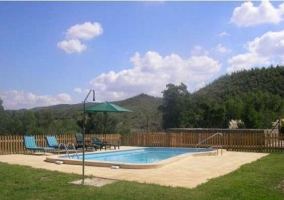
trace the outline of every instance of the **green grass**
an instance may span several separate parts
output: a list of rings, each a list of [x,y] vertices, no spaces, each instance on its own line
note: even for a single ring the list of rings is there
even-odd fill
[[[193,189],[168,187],[151,184],[143,184],[134,182],[122,181],[100,187],[85,186],[69,184],[69,182],[81,179],[81,175],[72,174],[68,174],[40,169],[34,169],[30,167],[0,163],[0,200],[12,199],[31,200],[54,199],[78,199],[82,200],[87,199],[106,200],[113,199],[117,200],[121,199],[126,200],[147,199],[152,200],[156,199],[175,200],[181,199],[182,200],[188,199],[201,200],[232,200],[236,199],[245,200],[279,200],[284,200],[284,190],[276,188],[284,178],[284,154],[271,154],[252,163],[244,165],[239,169],[227,175],[209,180],[208,182]]]

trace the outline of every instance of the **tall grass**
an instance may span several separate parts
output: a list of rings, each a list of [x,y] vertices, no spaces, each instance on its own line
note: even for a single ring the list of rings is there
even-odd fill
[[[183,200],[187,199],[202,200],[280,200],[284,200],[284,190],[281,189],[284,185],[280,184],[284,177],[284,154],[271,154],[252,163],[244,165],[237,170],[227,175],[209,180],[207,183],[200,185],[193,189],[186,189],[188,188],[162,186],[151,184],[144,184],[133,182],[123,181],[119,181],[115,183],[101,187],[97,187],[77,185],[70,184],[71,181],[82,179],[80,175],[72,174],[67,174],[59,172],[40,169],[34,169],[30,167],[0,163],[0,200],[13,199],[27,199],[31,200],[52,199],[78,199],[82,200],[86,199],[107,200],[111,199],[136,200],[145,199],[153,200],[157,199],[170,200]]]

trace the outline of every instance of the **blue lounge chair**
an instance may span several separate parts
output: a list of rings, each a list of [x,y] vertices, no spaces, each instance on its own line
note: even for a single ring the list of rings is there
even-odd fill
[[[24,136],[24,144],[26,149],[29,150],[34,151],[32,152],[39,151],[44,151],[45,154],[45,151],[50,151],[55,149],[52,147],[41,147],[36,145],[35,137],[33,136]]]
[[[60,148],[60,145],[57,141],[56,137],[54,136],[45,136],[46,141],[48,145],[48,146],[53,148],[58,149]]]
[[[45,136],[46,141],[49,147],[59,150],[66,150],[66,146],[67,146],[66,144],[62,143],[59,144],[55,136]]]
[[[77,157],[78,157],[76,148],[75,147],[73,143],[71,143],[71,142],[66,145],[67,144],[61,143],[59,144],[57,141],[56,137],[54,136],[45,136],[47,144],[49,145],[47,146],[54,148],[58,150],[58,153],[63,152],[65,152],[66,156],[67,154],[70,159],[70,152],[74,152]]]

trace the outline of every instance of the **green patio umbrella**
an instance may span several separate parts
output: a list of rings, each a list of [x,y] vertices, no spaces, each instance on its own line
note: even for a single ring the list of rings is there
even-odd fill
[[[112,103],[106,102],[102,103],[100,103],[86,108],[85,111],[88,112],[132,112],[132,111],[120,106],[116,105]]]
[[[105,121],[103,133],[105,137],[105,130],[107,119],[107,113],[110,112],[133,112],[130,110],[125,108],[112,103],[106,102],[104,102],[85,108],[86,113],[87,112],[103,112],[105,117]]]

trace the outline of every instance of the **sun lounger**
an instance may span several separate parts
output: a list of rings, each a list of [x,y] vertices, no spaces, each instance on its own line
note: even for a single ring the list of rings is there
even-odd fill
[[[37,151],[44,151],[44,154],[46,151],[50,151],[55,149],[52,147],[41,147],[36,145],[35,137],[33,136],[24,136],[24,145],[27,150],[30,150],[34,152]]]
[[[55,136],[45,136],[46,141],[49,147],[56,148],[54,149],[59,149],[60,145],[57,140]]]
[[[100,148],[104,148],[106,151],[106,149],[108,145],[111,149],[112,145],[114,148],[115,150],[117,146],[119,150],[119,147],[120,149],[119,144],[116,144],[102,141],[98,138],[97,137],[93,137],[92,139],[94,144],[100,146]]]
[[[75,134],[77,145],[75,147],[76,149],[81,148],[83,148],[83,134],[81,133],[77,133]],[[90,141],[89,140],[85,140],[85,145],[86,151],[88,147],[94,148],[96,151],[99,147],[101,151],[101,147],[98,145],[94,144]]]
[[[48,146],[57,150],[58,154],[59,153],[63,151],[65,152],[66,150],[66,145],[63,143],[61,143],[59,144],[55,136],[45,136],[46,141]]]
[[[75,148],[74,144],[70,142],[68,144],[60,143],[60,145],[57,141],[56,137],[54,136],[45,136],[47,143],[49,147],[52,147],[58,150],[58,153],[63,152],[65,152],[66,156],[67,154],[70,159],[70,153],[74,152],[77,157],[78,157],[76,148]]]

